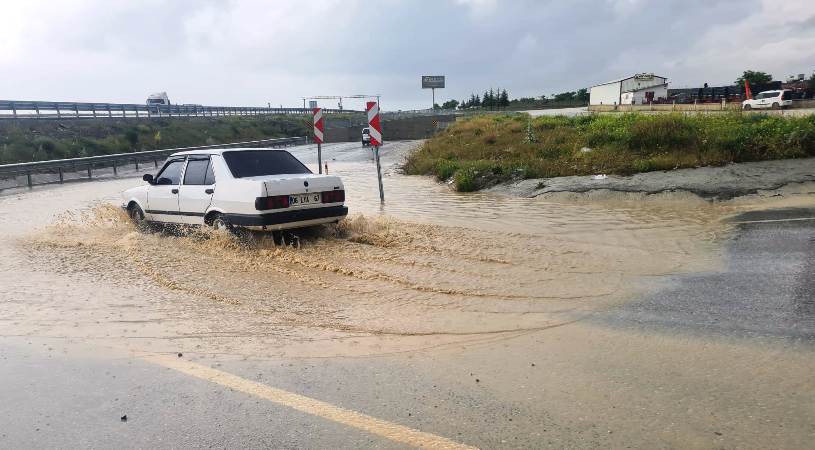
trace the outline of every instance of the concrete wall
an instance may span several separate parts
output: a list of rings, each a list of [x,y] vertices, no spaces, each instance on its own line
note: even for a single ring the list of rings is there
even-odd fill
[[[667,79],[663,77],[653,76],[655,77],[643,79],[632,77],[621,81],[621,92],[627,92],[636,91],[663,85],[667,83]]]
[[[595,86],[590,89],[590,105],[617,105],[620,101],[620,82],[612,83],[603,85]]]
[[[664,98],[668,98],[668,92],[666,84],[645,89],[621,94],[621,98],[620,105],[629,105],[633,104],[640,105],[647,101],[646,96],[646,92],[654,92],[654,99]]]
[[[455,121],[455,116],[449,115],[442,116],[428,116],[405,118],[383,121],[382,126],[383,137],[384,141],[423,139],[431,137],[436,132],[445,128]],[[325,142],[350,142],[361,141],[361,130],[367,126],[367,122],[350,119],[333,119],[327,118],[325,133]]]
[[[678,104],[628,105],[589,105],[588,110],[592,112],[610,112],[614,111],[621,112],[652,111],[716,111],[741,110],[741,102],[723,103]],[[815,108],[815,100],[804,100],[800,101],[795,101],[791,109],[808,108]],[[756,110],[759,111],[769,111],[767,110]]]

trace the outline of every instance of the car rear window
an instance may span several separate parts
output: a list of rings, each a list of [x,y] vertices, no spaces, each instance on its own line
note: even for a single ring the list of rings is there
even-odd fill
[[[238,151],[224,152],[223,156],[234,177],[240,178],[269,175],[296,174],[312,173],[308,168],[288,152],[281,150],[254,150],[250,151]]]

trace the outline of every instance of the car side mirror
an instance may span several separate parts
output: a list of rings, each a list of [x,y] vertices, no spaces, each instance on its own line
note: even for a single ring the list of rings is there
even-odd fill
[[[149,184],[153,184],[155,183],[153,175],[148,173],[143,175],[143,180],[149,183]]]

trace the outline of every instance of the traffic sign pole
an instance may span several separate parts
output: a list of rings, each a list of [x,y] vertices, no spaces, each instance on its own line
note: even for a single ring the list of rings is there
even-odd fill
[[[323,172],[321,154],[321,144],[324,138],[324,120],[321,108],[313,108],[314,140],[317,144],[318,170],[321,175]]]
[[[371,144],[374,148],[374,152],[377,170],[379,192],[381,203],[384,203],[384,194],[382,180],[380,157],[379,150],[382,143],[382,132],[379,114],[379,106],[378,102],[367,102],[366,108],[368,117],[369,133]]]

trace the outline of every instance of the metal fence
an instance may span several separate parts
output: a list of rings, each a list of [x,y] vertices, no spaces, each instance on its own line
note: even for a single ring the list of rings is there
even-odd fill
[[[156,105],[132,104],[59,102],[27,101],[18,101],[0,100],[0,119],[21,119],[25,118],[42,119],[122,118],[156,118],[179,117],[214,117],[237,116],[282,115],[303,115],[312,113],[311,109],[303,108],[230,107],[226,106],[180,105]],[[330,114],[347,113],[359,113],[355,111],[333,109],[323,109],[324,113]]]
[[[137,171],[140,164],[147,165],[152,165],[157,168],[160,162],[173,153],[184,151],[226,148],[253,147],[282,147],[309,143],[307,137],[292,137],[232,143],[179,148],[86,157],[12,164],[0,165],[0,179],[27,176],[26,184],[30,187],[36,184],[49,184],[53,182],[63,183],[67,172],[74,172],[87,171],[87,179],[93,179],[93,169],[108,168],[113,168],[113,174],[117,175],[120,167],[134,162]],[[51,181],[44,183],[34,183],[33,174],[58,174],[58,181]]]

